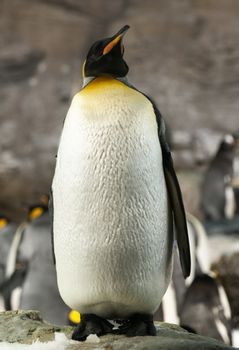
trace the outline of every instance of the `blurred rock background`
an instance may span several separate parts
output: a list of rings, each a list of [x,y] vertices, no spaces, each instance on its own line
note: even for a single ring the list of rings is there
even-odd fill
[[[203,173],[223,134],[239,130],[238,112],[239,108],[239,45],[239,4],[238,0],[107,0],[0,0],[0,149],[0,208],[16,220],[20,220],[24,215],[23,206],[38,200],[40,194],[48,192],[53,174],[55,162],[55,156],[64,118],[72,97],[81,87],[81,68],[84,57],[89,47],[95,40],[112,34],[126,23],[132,27],[125,38],[125,57],[130,69],[129,79],[137,87],[151,96],[157,103],[168,124],[171,128],[175,160],[184,194],[187,208],[194,213],[199,214],[199,187]]]

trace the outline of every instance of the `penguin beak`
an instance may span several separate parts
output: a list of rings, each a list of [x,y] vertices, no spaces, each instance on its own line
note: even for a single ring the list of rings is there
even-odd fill
[[[123,38],[126,33],[130,27],[127,25],[126,25],[118,31],[114,36],[110,38],[110,42],[104,47],[103,54],[104,55],[108,54]]]

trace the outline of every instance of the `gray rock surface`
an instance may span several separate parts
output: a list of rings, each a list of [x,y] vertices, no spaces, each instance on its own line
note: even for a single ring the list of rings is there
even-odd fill
[[[41,342],[45,342],[49,341],[54,340],[54,333],[59,331],[66,332],[69,336],[71,330],[67,328],[62,328],[48,324],[43,321],[39,312],[37,311],[20,311],[10,311],[0,312],[0,341],[12,343],[17,342],[19,343],[30,344],[38,339]]]
[[[24,203],[29,203],[37,200],[40,194],[48,192],[54,170],[55,156],[62,126],[72,95],[81,88],[81,68],[84,57],[92,41],[111,34],[125,24],[132,25],[125,41],[125,56],[130,68],[129,80],[140,89],[153,97],[174,132],[184,132],[181,146],[175,148],[175,162],[177,167],[195,169],[200,164],[208,161],[214,152],[216,144],[223,133],[238,130],[239,90],[238,72],[239,52],[238,48],[239,34],[238,18],[239,14],[239,5],[237,0],[207,0],[203,1],[179,0],[130,0],[126,1],[94,0],[33,0],[0,0],[0,26],[1,30],[0,47],[0,118],[1,122],[0,135],[0,184],[1,190],[0,207],[17,219],[22,219],[24,213],[21,209]]]
[[[143,350],[186,350],[190,349],[201,350],[226,350],[232,348],[223,344],[213,339],[204,337],[189,333],[183,329],[175,325],[157,322],[157,337],[141,337],[127,338],[123,336],[119,336],[107,335],[102,337],[95,342],[69,342],[69,346],[67,346],[67,350],[89,349],[120,350],[132,349]],[[9,312],[0,313],[0,341],[9,342],[15,342],[29,344],[37,339],[41,342],[53,341],[55,332],[64,332],[69,339],[73,329],[70,327],[59,328],[43,322],[38,312],[34,311],[13,311]]]

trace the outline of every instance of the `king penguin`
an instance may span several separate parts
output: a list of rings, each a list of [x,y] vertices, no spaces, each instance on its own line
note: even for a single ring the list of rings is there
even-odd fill
[[[1,212],[0,215],[0,285],[4,279],[5,279],[7,258],[15,232],[17,227],[15,223],[11,222],[9,218],[3,214]]]
[[[127,82],[128,67],[123,58],[124,49],[123,38],[130,26],[126,25],[111,37],[95,42],[90,49],[83,65],[83,88],[74,97],[64,123],[57,155],[56,167],[52,185],[51,200],[53,227],[53,245],[60,294],[67,305],[81,314],[81,321],[73,333],[72,339],[84,341],[90,333],[99,335],[114,332],[130,336],[156,335],[156,330],[153,321],[153,315],[159,305],[171,279],[172,267],[172,250],[174,238],[174,226],[179,249],[182,268],[185,278],[190,274],[190,256],[185,213],[180,189],[174,169],[170,151],[165,138],[165,128],[163,119],[152,100]],[[108,320],[121,320],[121,324],[116,331]]]
[[[70,310],[65,304],[60,297],[57,285],[55,266],[54,267],[51,251],[51,226],[47,204],[38,203],[29,207],[28,220],[19,249],[18,257],[19,261],[26,264],[27,268],[25,279],[23,280],[19,304],[20,309],[30,310],[35,309],[39,310],[44,320],[51,323],[59,325],[66,325],[68,318],[68,314]]]
[[[6,271],[7,257],[17,228],[16,224],[11,221],[6,215],[0,212],[0,311],[2,311],[9,307],[6,306],[7,302],[6,301],[7,297],[4,292],[4,285],[6,277]]]
[[[220,144],[216,154],[212,160],[205,174],[205,177],[202,186],[202,209],[204,216],[206,222],[218,221],[222,219],[233,219],[235,208],[235,201],[232,183],[234,162],[236,146],[236,141],[233,134],[226,134]]]

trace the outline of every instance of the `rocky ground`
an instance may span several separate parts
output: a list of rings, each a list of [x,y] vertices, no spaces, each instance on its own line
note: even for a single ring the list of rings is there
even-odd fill
[[[28,344],[38,341],[42,344],[42,349],[49,349],[79,350],[89,350],[93,349],[104,350],[124,350],[128,349],[147,350],[186,350],[190,349],[201,350],[228,350],[233,348],[213,339],[204,337],[189,333],[183,329],[175,325],[157,322],[157,337],[141,337],[127,338],[123,336],[107,335],[99,338],[95,335],[89,337],[86,342],[75,342],[69,340],[72,332],[72,327],[67,327],[61,328],[45,323],[37,311],[15,311],[8,312],[0,313],[0,348],[4,350],[13,349],[9,343]],[[59,337],[59,333],[64,333],[66,337]],[[55,347],[53,342],[56,338]],[[26,346],[25,349],[32,349]],[[19,350],[23,348],[19,346]],[[41,349],[39,345],[38,349]]]
[[[22,209],[25,205],[38,199],[40,194],[49,190],[54,168],[57,146],[64,118],[72,96],[81,86],[81,67],[83,59],[90,45],[95,40],[113,33],[126,23],[132,26],[125,39],[125,56],[130,68],[129,78],[131,82],[154,98],[172,131],[175,150],[175,162],[178,169],[190,170],[191,174],[183,178],[182,185],[187,207],[191,209],[197,205],[194,199],[194,189],[204,168],[199,168],[197,164],[206,164],[214,152],[222,133],[235,131],[238,127],[239,87],[238,76],[239,4],[237,0],[206,0],[202,1],[182,0],[159,1],[145,0],[98,0],[79,1],[75,0],[11,0],[0,0],[0,27],[1,31],[0,46],[0,118],[1,122],[0,135],[0,209],[8,212],[10,216],[18,220],[23,218],[25,214]]]

